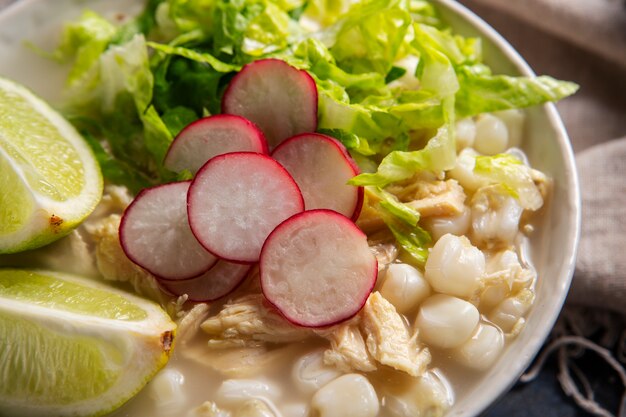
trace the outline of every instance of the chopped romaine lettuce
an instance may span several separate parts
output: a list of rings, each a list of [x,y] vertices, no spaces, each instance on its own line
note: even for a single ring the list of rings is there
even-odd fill
[[[414,209],[398,200],[396,196],[378,187],[369,186],[365,188],[366,192],[366,197],[370,202],[373,207],[392,233],[398,243],[409,258],[411,262],[418,266],[423,266],[428,256],[428,249],[432,240],[428,232],[419,226],[420,214]]]
[[[75,23],[68,25],[55,55],[74,63],[68,79],[68,115],[87,133],[108,179],[129,185],[133,189],[178,178],[163,168],[162,159],[172,139],[186,124],[200,117],[220,112],[222,93],[236,72],[244,65],[259,58],[274,57],[309,72],[318,86],[318,130],[339,139],[351,152],[365,172],[350,181],[355,185],[364,185],[378,196],[381,216],[403,249],[419,264],[426,259],[430,237],[419,225],[419,215],[383,191],[384,187],[428,170],[440,178],[456,164],[456,147],[454,137],[455,120],[488,112],[526,107],[563,98],[575,92],[578,86],[546,77],[516,77],[494,74],[482,61],[481,40],[455,35],[444,23],[430,2],[423,0],[230,0],[149,0],[142,15],[118,27],[92,12],[87,12]],[[530,210],[541,203],[527,168],[510,156],[477,157],[475,172],[489,184],[500,184]]]
[[[518,199],[522,208],[530,210],[538,210],[543,204],[543,199],[531,176],[531,168],[527,166],[514,156],[510,154],[500,154],[492,156],[477,156],[474,171],[479,176],[488,184],[499,184],[513,197]]]

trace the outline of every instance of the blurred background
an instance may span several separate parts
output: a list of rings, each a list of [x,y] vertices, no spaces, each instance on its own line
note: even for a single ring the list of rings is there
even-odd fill
[[[485,414],[490,417],[553,416],[626,416],[623,409],[625,375],[626,258],[626,2],[619,0],[459,0],[467,7],[484,19],[508,40],[538,74],[576,82],[581,86],[577,94],[557,104],[575,151],[580,179],[583,205],[582,228],[576,271],[566,306],[547,344],[569,342],[552,352],[536,377],[531,382],[518,384]]]

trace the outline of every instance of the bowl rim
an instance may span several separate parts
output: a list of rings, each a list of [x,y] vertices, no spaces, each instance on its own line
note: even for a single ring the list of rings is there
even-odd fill
[[[508,377],[500,378],[506,383],[495,388],[492,396],[482,395],[471,407],[456,411],[450,414],[455,416],[476,415],[484,412],[508,392],[527,368],[540,350],[551,331],[564,304],[573,277],[581,227],[581,201],[579,181],[574,154],[568,134],[554,103],[547,103],[542,106],[551,127],[554,131],[560,154],[563,159],[565,184],[562,184],[566,191],[567,200],[561,203],[569,209],[571,215],[567,224],[568,234],[564,237],[563,254],[563,262],[559,270],[558,278],[560,290],[553,300],[548,306],[542,316],[542,327],[536,329],[536,334],[528,343],[521,347],[519,355],[522,360],[516,361],[508,366],[507,371]],[[535,76],[534,72],[529,65],[507,40],[482,18],[465,6],[454,0],[432,0],[437,8],[444,8],[466,21],[504,55],[522,76]]]

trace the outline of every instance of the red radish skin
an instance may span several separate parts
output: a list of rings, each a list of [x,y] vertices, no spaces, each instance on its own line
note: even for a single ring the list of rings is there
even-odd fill
[[[214,157],[199,170],[189,189],[188,196],[188,215],[192,232],[205,248],[220,258],[233,262],[244,263],[253,263],[258,261],[262,245],[272,230],[285,219],[304,210],[304,202],[299,188],[289,173],[277,162],[267,155],[245,152],[237,152]]]
[[[354,220],[359,216],[363,201],[363,188],[346,184],[350,179],[360,173],[344,145],[335,139],[325,135],[314,133],[306,133],[284,140],[272,153],[272,157],[284,166],[294,179],[302,192],[307,210],[324,208],[334,210]]]
[[[217,258],[205,249],[194,236],[188,223],[186,198],[191,181],[185,181],[161,185],[145,189],[139,193],[123,214],[119,229],[120,244],[128,258],[154,275],[167,279],[174,280],[188,279],[202,274],[208,270],[217,262]]]
[[[197,277],[191,279],[185,280],[174,281],[159,279],[159,283],[165,291],[174,296],[181,296],[186,294],[188,297],[188,301],[197,302],[204,302],[213,301],[223,297],[233,292],[245,279],[252,267],[249,265],[238,264],[225,261],[219,261],[209,271]]]
[[[285,318],[295,324],[306,327],[324,327],[339,323],[352,317],[360,311],[374,287],[377,277],[377,262],[368,245],[366,235],[348,218],[332,210],[320,209],[299,213],[281,223],[270,235],[263,246],[259,266],[262,291],[267,300],[278,309]]]
[[[264,133],[271,149],[276,146],[283,140],[297,134],[316,131],[317,125],[318,99],[317,87],[314,80],[306,71],[295,68],[280,59],[261,59],[246,65],[241,70],[231,81],[224,94],[222,102],[222,113],[240,115],[254,122]]]
[[[164,160],[164,167],[175,172],[187,170],[194,174],[210,159],[217,155],[239,151],[246,151],[268,154],[268,148],[267,141],[258,127],[248,120],[236,115],[221,114],[203,118],[191,123],[180,132],[170,146]]]

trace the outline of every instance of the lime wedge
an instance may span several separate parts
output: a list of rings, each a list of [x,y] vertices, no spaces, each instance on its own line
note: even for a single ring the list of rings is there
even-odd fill
[[[90,280],[65,274],[35,270],[0,269],[0,415],[41,416],[97,416],[111,412],[136,394],[169,359],[176,325],[157,304]]]
[[[0,77],[0,253],[10,253],[42,246],[64,236],[93,211],[102,194],[102,177],[97,163],[90,148],[73,126],[47,104],[24,87]]]

